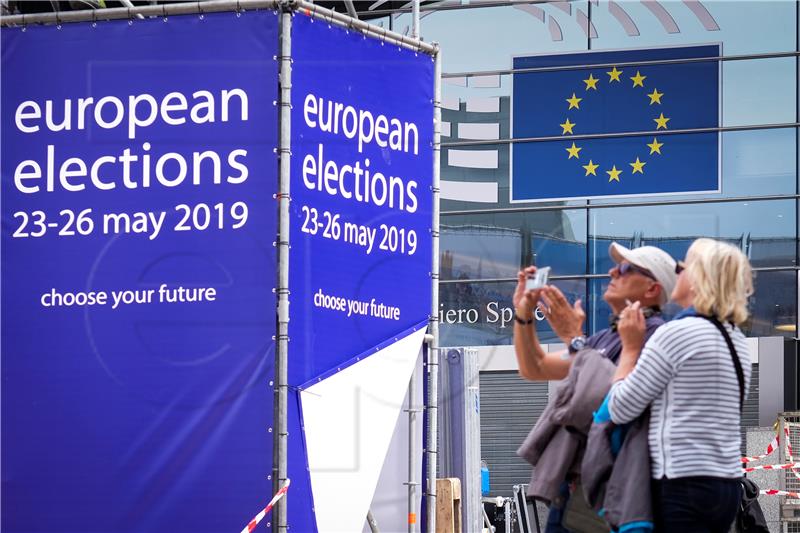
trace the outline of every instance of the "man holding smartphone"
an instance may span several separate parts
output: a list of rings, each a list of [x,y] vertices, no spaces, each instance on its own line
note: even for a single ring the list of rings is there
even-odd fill
[[[523,378],[534,381],[561,380],[567,376],[575,354],[585,347],[595,349],[616,364],[623,346],[616,329],[617,316],[630,303],[639,301],[646,317],[645,341],[664,321],[661,315],[661,308],[667,301],[676,283],[675,260],[661,249],[651,246],[629,249],[614,242],[609,247],[609,254],[616,265],[608,271],[611,280],[603,296],[613,312],[610,326],[588,337],[584,336],[583,325],[586,318],[579,299],[572,306],[557,287],[550,284],[538,289],[527,289],[528,279],[536,275],[537,269],[533,265],[519,272],[518,283],[512,300],[515,308],[514,344],[520,374]],[[534,311],[538,307],[557,336],[567,345],[567,349],[559,352],[545,352],[537,337]],[[552,504],[545,533],[569,532],[561,524],[563,510],[569,497],[566,480],[562,487],[562,500]]]

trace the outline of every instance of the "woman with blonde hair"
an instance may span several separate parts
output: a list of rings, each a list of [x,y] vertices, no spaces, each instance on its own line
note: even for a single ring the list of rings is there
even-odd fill
[[[684,261],[677,264],[678,280],[670,298],[685,309],[643,343],[644,319],[637,301],[622,311],[618,327],[623,348],[608,400],[608,408],[613,422],[619,425],[633,420],[650,407],[649,439],[656,531],[671,532],[727,532],[734,520],[741,496],[740,415],[751,374],[751,361],[745,336],[738,327],[748,318],[747,301],[752,292],[752,272],[748,260],[738,248],[723,242],[704,238],[693,241]]]

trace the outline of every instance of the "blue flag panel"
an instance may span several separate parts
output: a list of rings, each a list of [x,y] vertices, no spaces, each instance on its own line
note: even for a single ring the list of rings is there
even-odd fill
[[[248,12],[237,18],[233,13],[42,27],[2,29],[2,505],[3,532],[238,532],[271,497],[271,407],[275,322],[274,300],[277,168],[277,15],[272,12]]]
[[[428,55],[403,49],[303,16],[295,16],[293,26],[291,236],[290,284],[291,300],[289,385],[297,387],[335,372],[403,332],[427,320],[431,306],[431,247],[433,143],[433,61]],[[289,475],[295,497],[288,500],[290,527],[300,532],[316,529],[311,502],[298,494],[310,494],[301,438],[299,410],[295,402],[290,413]]]
[[[640,65],[622,65],[626,62],[677,60],[720,56],[719,44],[687,47],[618,51],[608,51],[514,58],[514,69],[612,64],[612,67],[581,68],[515,73],[513,84],[512,134],[514,138],[559,137],[565,140],[523,142],[512,144],[511,202],[519,202],[587,197],[599,197],[719,191],[719,134],[715,132],[682,134],[660,133],[675,130],[719,127],[719,62],[714,60]],[[648,135],[581,139],[572,136],[637,132],[654,132]]]

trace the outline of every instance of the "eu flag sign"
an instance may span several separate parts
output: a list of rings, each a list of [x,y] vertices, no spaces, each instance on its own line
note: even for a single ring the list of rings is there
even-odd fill
[[[719,133],[715,131],[699,133],[668,133],[677,130],[718,127],[720,114],[719,61],[696,59],[720,57],[719,44],[687,47],[616,51],[603,51],[514,58],[514,69],[544,69],[530,72],[516,72],[513,77],[512,137],[516,139],[549,137],[545,140],[512,143],[511,157],[511,202],[703,192],[720,191],[719,166]],[[580,136],[596,134],[609,136],[586,138]],[[650,64],[626,65],[637,62],[655,62]]]

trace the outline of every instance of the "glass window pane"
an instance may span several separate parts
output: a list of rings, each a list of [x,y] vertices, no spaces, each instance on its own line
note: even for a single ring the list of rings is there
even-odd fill
[[[796,128],[784,129],[754,130],[722,133],[721,168],[722,192],[717,194],[655,195],[644,198],[625,198],[593,199],[589,203],[597,205],[640,202],[644,200],[651,201],[664,201],[703,198],[709,199],[748,196],[759,196],[785,194],[794,194],[796,190],[797,162],[797,137]]]
[[[595,209],[590,212],[590,226],[589,247],[591,259],[591,272],[604,274],[611,268],[612,262],[607,253],[609,242],[616,241],[626,246],[653,245],[660,247],[676,257],[683,257],[692,241],[699,237],[707,237],[721,239],[740,246],[750,259],[753,267],[792,266],[796,264],[796,204],[794,200],[777,200],[773,201],[762,201],[659,206],[655,207],[635,207]]]
[[[513,344],[513,311],[512,296],[517,282],[482,283],[470,282],[440,284],[440,346],[472,346]],[[560,280],[553,283],[562,290],[571,303],[578,299],[585,299],[585,280]],[[541,315],[537,315],[536,325],[539,338],[542,343],[561,343]]]
[[[722,62],[722,126],[728,126],[791,123],[796,121],[797,75],[796,58],[773,58]]]
[[[591,279],[588,283],[588,298],[584,308],[586,312],[589,326],[588,333],[593,334],[609,326],[612,311],[608,304],[602,299],[609,282],[608,278],[602,279]]]
[[[588,19],[588,1],[582,0],[570,2],[560,2],[558,6],[550,4],[522,4],[496,7],[452,9],[437,11],[422,11],[420,24],[421,35],[427,42],[438,41],[444,50],[442,72],[461,72],[510,68],[511,56],[581,50],[587,48],[588,42],[585,25],[576,21]],[[405,34],[410,28],[411,14],[401,14],[394,17],[394,31]]]
[[[770,130],[727,132],[722,135],[722,180],[723,190],[722,195],[712,195],[730,197],[750,195],[791,194],[795,193],[795,184],[797,147],[795,141],[796,133],[795,129],[774,129]]]
[[[741,326],[743,332],[749,337],[775,336],[796,337],[797,313],[797,273],[793,270],[788,271],[768,271],[756,272],[754,278],[754,294],[750,300],[749,308],[751,315],[747,322]],[[585,307],[590,324],[589,332],[593,333],[608,326],[612,311],[602,297],[610,280],[606,279],[592,279],[589,284],[589,302]],[[665,319],[671,319],[680,309],[675,303],[669,303],[664,310]]]
[[[498,143],[493,145],[483,145],[471,147],[444,147],[440,156],[442,210],[459,210],[489,208],[507,205],[508,191],[509,144]],[[482,140],[507,139],[510,135],[510,76],[497,76],[478,84],[478,78],[466,77],[455,79],[443,79],[442,138],[442,143]]]
[[[796,337],[797,315],[797,271],[766,271],[756,273],[754,286],[755,292],[750,302],[751,317],[742,329],[746,335],[755,337],[766,336],[775,336]]]
[[[695,2],[619,0],[592,7],[591,18],[598,35],[592,42],[592,48],[601,49],[664,46],[716,42],[722,43],[724,54],[733,55],[787,51],[794,50],[796,45],[796,3],[779,0],[766,1],[714,0],[704,0]]]
[[[446,216],[442,217],[440,231],[441,279],[483,279],[516,278],[519,268],[532,264],[553,267],[553,276],[582,274],[586,271],[586,213],[582,210],[559,210],[509,214],[485,214]]]

